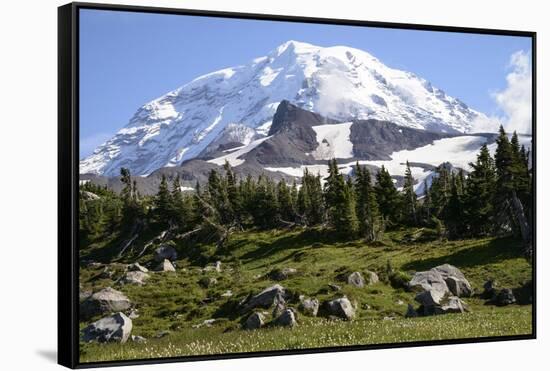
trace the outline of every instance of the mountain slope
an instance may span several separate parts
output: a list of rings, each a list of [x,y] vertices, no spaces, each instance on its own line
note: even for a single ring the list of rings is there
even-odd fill
[[[300,107],[342,122],[354,119],[374,119],[393,122],[401,126],[445,133],[469,133],[473,121],[487,120],[486,116],[469,108],[465,104],[434,87],[427,81],[411,73],[390,68],[371,55],[361,50],[342,46],[321,47],[289,40],[264,57],[257,58],[245,65],[223,69],[200,77],[140,108],[125,127],[80,163],[80,174],[89,173],[111,176],[118,175],[121,166],[129,168],[136,175],[146,175],[162,167],[179,165],[183,161],[209,152],[208,146],[217,141],[223,142],[227,126],[251,128],[239,130],[247,141],[269,134],[272,118],[280,102],[286,99]]]

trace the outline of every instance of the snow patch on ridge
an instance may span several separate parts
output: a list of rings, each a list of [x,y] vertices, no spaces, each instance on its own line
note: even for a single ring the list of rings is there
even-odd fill
[[[318,146],[312,154],[313,157],[318,160],[326,160],[334,158],[349,158],[353,157],[353,145],[350,139],[351,128],[352,122],[338,124],[313,126],[312,128],[316,133],[316,137],[318,144]]]
[[[227,155],[222,156],[214,159],[208,160],[209,163],[212,163],[220,166],[224,165],[227,160],[231,166],[235,167],[241,165],[246,161],[244,159],[240,159],[239,157],[249,152],[256,147],[266,140],[272,137],[270,136],[268,137],[262,138],[254,141],[247,145]]]

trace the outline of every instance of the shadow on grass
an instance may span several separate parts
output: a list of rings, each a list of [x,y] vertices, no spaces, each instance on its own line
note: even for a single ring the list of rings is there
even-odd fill
[[[267,242],[263,241],[258,243],[259,247],[242,255],[240,260],[247,261],[262,259],[271,256],[280,252],[294,250],[288,257],[292,256],[297,253],[297,250],[316,244],[331,244],[337,242],[343,241],[341,237],[329,231],[325,231],[314,229],[310,229],[297,233],[293,233],[287,236],[277,238],[272,242]]]
[[[421,271],[428,270],[436,266],[447,263],[462,268],[469,268],[481,265],[498,263],[504,260],[523,257],[521,243],[521,241],[513,238],[503,238],[493,240],[485,244],[477,245],[457,251],[448,255],[416,260],[405,264],[402,268],[405,270]]]

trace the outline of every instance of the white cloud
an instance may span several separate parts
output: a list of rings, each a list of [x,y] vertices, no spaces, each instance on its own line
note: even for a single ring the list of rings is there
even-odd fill
[[[107,133],[97,133],[84,138],[81,138],[79,144],[80,158],[82,159],[93,153],[94,150],[99,146],[104,143],[114,135]]]
[[[493,96],[498,106],[505,115],[501,120],[505,129],[509,132],[515,131],[522,133],[531,134],[532,112],[532,84],[531,53],[520,50],[511,55],[509,65],[510,71],[506,77],[507,84],[506,88],[501,91],[494,93]]]

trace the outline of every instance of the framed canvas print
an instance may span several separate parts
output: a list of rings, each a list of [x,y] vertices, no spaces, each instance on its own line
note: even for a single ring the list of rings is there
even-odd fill
[[[59,362],[68,368],[151,363],[535,338],[535,180],[536,176],[535,33],[530,32],[158,8],[74,3],[59,7]]]

